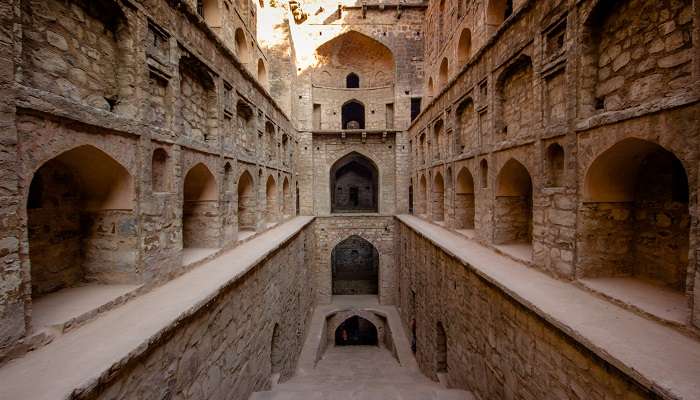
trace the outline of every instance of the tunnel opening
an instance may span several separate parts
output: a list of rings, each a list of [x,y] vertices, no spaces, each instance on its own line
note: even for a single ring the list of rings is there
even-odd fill
[[[378,346],[378,337],[377,328],[368,320],[358,316],[354,316],[347,319],[336,329],[335,336],[335,344],[338,346]]]

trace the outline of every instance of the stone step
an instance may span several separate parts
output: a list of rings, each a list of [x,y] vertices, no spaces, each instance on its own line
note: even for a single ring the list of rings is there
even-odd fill
[[[250,400],[474,400],[473,395],[466,391],[451,389],[445,389],[426,387],[421,389],[398,387],[384,387],[386,388],[368,389],[342,390],[318,390],[296,391],[282,391],[278,390],[255,392],[250,398]]]

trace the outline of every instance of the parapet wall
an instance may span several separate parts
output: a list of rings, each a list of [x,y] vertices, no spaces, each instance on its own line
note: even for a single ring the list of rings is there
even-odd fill
[[[473,253],[473,259],[482,263],[472,266],[454,255],[455,249],[465,248],[450,237],[428,234],[398,219],[395,233],[397,249],[395,255],[399,285],[399,307],[402,320],[408,333],[415,322],[417,358],[420,369],[435,380],[438,372],[446,373],[448,386],[472,391],[480,399],[613,399],[679,398],[664,392],[660,387],[654,394],[631,378],[645,372],[626,366],[624,371],[617,367],[625,363],[611,364],[586,347],[595,339],[586,336],[574,338],[562,325],[556,326],[542,316],[544,312],[537,303],[523,304],[523,299],[505,289],[511,285],[507,280],[494,283],[485,278],[483,270],[493,271],[503,277],[523,278],[512,273],[511,264],[495,265],[485,254],[488,250]],[[447,346],[439,349],[438,327],[443,327]],[[446,370],[439,371],[437,355],[446,353]],[[454,243],[449,253],[433,239]],[[532,280],[521,285],[538,291],[536,280]],[[481,246],[471,243],[463,254]],[[581,312],[585,312],[586,304],[580,303]],[[681,389],[680,380],[674,389]],[[541,273],[530,270],[529,275]],[[562,296],[555,301],[566,301]],[[524,270],[529,269],[523,265],[518,265]],[[658,365],[664,361],[653,360]]]

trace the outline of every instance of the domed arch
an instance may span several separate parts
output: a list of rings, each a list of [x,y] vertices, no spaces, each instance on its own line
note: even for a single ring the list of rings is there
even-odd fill
[[[103,283],[133,279],[137,247],[137,239],[133,224],[134,185],[132,176],[125,167],[104,151],[90,145],[81,145],[65,151],[43,163],[33,174],[27,195],[27,233],[29,249],[30,275],[33,298],[68,287],[84,283],[88,280]],[[116,226],[125,226],[118,233],[99,229],[105,221]],[[113,240],[116,245],[107,247],[99,244],[106,240]],[[89,246],[90,252],[82,251]]]
[[[313,81],[325,86],[336,87],[344,87],[347,82],[343,81],[351,72],[361,76],[370,76],[373,71],[383,71],[382,80],[371,83],[376,86],[386,86],[391,85],[395,82],[396,70],[396,65],[393,53],[386,45],[371,37],[357,31],[351,30],[331,39],[317,47],[315,53],[315,63],[313,75]],[[327,81],[321,74],[321,70],[330,72],[331,81]]]
[[[583,201],[579,214],[580,238],[578,244],[579,251],[591,256],[579,260],[580,277],[631,277],[666,286],[681,292],[685,289],[690,248],[689,199],[690,190],[687,172],[681,160],[673,153],[657,143],[637,138],[627,138],[614,144],[599,154],[587,168],[583,183]]]
[[[332,294],[338,295],[378,294],[379,286],[379,253],[377,249],[372,243],[358,235],[351,235],[335,245],[331,253]]]
[[[369,158],[357,152],[353,151],[337,160],[330,169],[331,201],[331,212],[378,212],[378,203],[379,173],[376,164]]]

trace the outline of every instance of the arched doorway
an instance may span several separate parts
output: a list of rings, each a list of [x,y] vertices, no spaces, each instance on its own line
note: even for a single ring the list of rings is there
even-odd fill
[[[443,324],[438,321],[436,331],[436,351],[435,355],[436,367],[437,374],[446,373],[448,368],[447,361],[447,339],[445,330]]]
[[[358,75],[354,73],[351,73],[346,76],[346,88],[359,88],[360,86],[360,79]]]
[[[129,281],[129,275],[134,274],[134,262],[138,246],[133,214],[133,178],[125,168],[106,153],[92,146],[85,145],[67,151],[44,163],[35,173],[31,182],[27,202],[27,223],[32,294],[33,298],[82,283],[89,282],[108,283],[114,281]],[[103,246],[108,241],[112,246]]]
[[[427,214],[427,185],[425,175],[421,175],[419,181],[419,185],[417,195],[417,212],[419,215],[423,215]]]
[[[377,328],[368,320],[358,316],[354,316],[347,319],[337,327],[335,334],[335,344],[339,346],[353,345],[368,346],[378,346],[378,335]]]
[[[216,228],[219,224],[218,189],[214,176],[204,164],[198,163],[187,172],[183,189],[184,195],[182,223],[183,248],[196,248],[219,247],[219,232]]]
[[[352,152],[338,160],[332,167],[330,173],[331,199],[331,212],[378,212],[378,171],[376,165],[366,157],[356,152]]]
[[[365,129],[365,109],[364,105],[360,102],[356,100],[351,100],[342,105],[341,109],[342,129]]]
[[[378,294],[379,266],[379,254],[377,250],[371,243],[357,235],[353,235],[339,243],[333,248],[331,255],[332,287],[332,295],[353,295]]]
[[[532,183],[530,175],[526,168],[518,161],[510,159],[503,166],[497,177],[494,242],[498,244],[512,244],[517,243],[530,244],[532,240]]]
[[[583,185],[583,202],[579,211],[579,254],[587,254],[578,261],[579,277],[634,277],[681,292],[685,291],[690,245],[689,183],[685,167],[675,154],[655,143],[637,138],[629,138],[615,144],[600,154],[588,167]]]
[[[253,179],[251,175],[248,171],[244,171],[241,175],[238,182],[238,228],[239,232],[244,231],[255,231],[256,227],[256,209],[257,205],[256,196]]]

